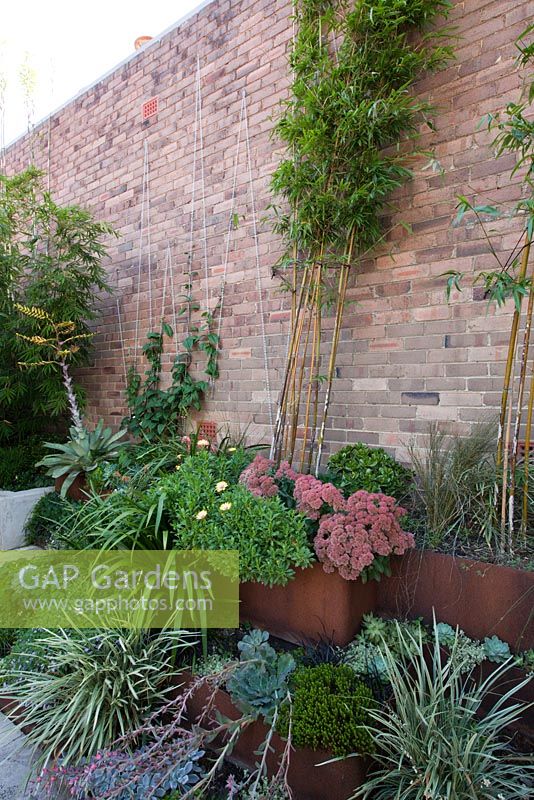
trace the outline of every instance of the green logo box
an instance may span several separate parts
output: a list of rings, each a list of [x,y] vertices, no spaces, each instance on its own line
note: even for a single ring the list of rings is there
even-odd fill
[[[239,626],[239,555],[237,551],[102,551],[98,550],[58,551],[25,550],[21,551],[0,551],[0,628],[177,628],[186,629],[209,628],[234,628]]]

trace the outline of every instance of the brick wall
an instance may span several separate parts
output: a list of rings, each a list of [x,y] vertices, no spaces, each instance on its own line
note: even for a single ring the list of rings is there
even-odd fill
[[[89,413],[118,423],[124,412],[124,359],[128,365],[134,356],[137,304],[141,311],[140,345],[148,327],[150,293],[153,319],[160,318],[167,246],[171,251],[176,295],[187,283],[195,120],[196,60],[201,60],[208,284],[210,307],[220,295],[243,89],[247,97],[253,184],[259,219],[269,203],[269,177],[281,153],[270,137],[273,113],[288,87],[287,49],[291,31],[289,0],[214,0],[108,75],[7,150],[8,173],[27,166],[32,148],[37,165],[50,168],[51,189],[58,201],[82,204],[117,228],[121,238],[110,246],[109,273],[116,295],[103,299],[94,362],[81,376],[89,392]],[[455,3],[452,19],[459,36],[456,62],[443,72],[422,81],[417,89],[439,105],[436,134],[423,133],[422,145],[433,146],[444,174],[420,169],[414,181],[398,193],[399,217],[412,224],[412,234],[397,226],[384,248],[364,265],[352,284],[339,350],[338,371],[328,433],[329,446],[360,440],[402,452],[408,440],[425,432],[429,420],[441,420],[453,431],[467,433],[471,424],[498,406],[511,310],[488,311],[480,290],[467,287],[445,304],[443,272],[452,269],[468,272],[493,265],[479,228],[469,223],[451,226],[457,194],[476,190],[514,202],[520,190],[509,182],[510,159],[493,160],[487,132],[476,129],[480,118],[517,97],[520,80],[514,66],[514,39],[528,25],[534,9],[531,0],[467,0]],[[251,439],[268,438],[269,421],[251,204],[244,139],[242,134],[237,176],[236,210],[241,221],[231,237],[222,321],[221,374],[200,418],[248,426]],[[287,338],[288,300],[270,274],[281,246],[265,224],[260,224],[258,247],[270,383],[275,401]],[[193,294],[203,304],[205,295],[200,168],[197,159],[196,212],[194,221]],[[149,290],[146,227],[141,257],[141,286],[137,292],[145,141],[150,165],[151,294]],[[504,252],[518,239],[518,221],[496,222],[496,250]],[[142,102],[157,95],[160,111],[143,123]],[[121,312],[125,350],[121,348],[116,298]],[[173,312],[167,287],[165,313],[169,322]]]

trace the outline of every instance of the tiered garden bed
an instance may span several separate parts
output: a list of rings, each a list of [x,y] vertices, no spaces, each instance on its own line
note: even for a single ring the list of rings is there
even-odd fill
[[[510,567],[459,558],[426,550],[416,550],[391,560],[392,574],[379,582],[345,581],[337,573],[327,574],[318,563],[305,570],[297,570],[295,578],[285,586],[267,587],[261,584],[245,583],[240,588],[242,620],[267,629],[281,638],[298,643],[308,639],[329,639],[342,646],[352,639],[359,629],[363,614],[373,611],[385,615],[403,617],[421,617],[430,625],[433,618],[460,627],[468,636],[479,639],[494,635],[508,642],[515,651],[531,649],[534,645],[534,573]]]
[[[321,564],[317,563],[306,569],[298,569],[294,578],[285,586],[268,587],[257,583],[245,583],[240,586],[241,620],[268,630],[278,637],[297,644],[305,640],[328,639],[338,645],[345,645],[353,638],[359,629],[364,614],[375,610],[377,602],[377,582],[346,581],[337,573],[326,574]]]
[[[314,750],[308,748],[294,747],[291,753],[288,770],[288,782],[294,794],[294,800],[347,800],[365,777],[369,763],[367,759],[353,758],[332,762],[332,755],[326,751]],[[263,722],[258,721],[246,727],[237,742],[230,757],[231,761],[246,769],[253,770],[258,761],[258,750],[265,741],[269,730]],[[267,758],[267,765],[270,775],[277,772],[286,744],[276,732],[271,739],[271,750]],[[232,702],[227,692],[220,690],[216,693],[215,710],[229,719],[239,719],[242,715]],[[202,715],[210,694],[208,688],[202,687],[195,693],[187,707],[191,721],[198,720]],[[192,681],[192,676],[184,673],[185,687]]]
[[[459,627],[469,636],[479,639],[494,635],[508,642],[515,651],[534,648],[534,573],[510,567],[441,554],[426,550],[409,552],[401,559],[392,559],[392,575],[381,582],[377,596],[376,611],[395,616],[423,617],[426,623],[431,623],[433,612],[437,619]]]

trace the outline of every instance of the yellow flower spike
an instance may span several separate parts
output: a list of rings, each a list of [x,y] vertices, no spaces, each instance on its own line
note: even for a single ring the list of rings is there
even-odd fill
[[[51,317],[49,316],[47,312],[42,309],[38,307],[32,306],[31,307],[23,305],[24,304],[15,303],[14,306],[18,311],[26,316],[36,319],[52,321]]]
[[[24,335],[17,332],[16,335],[19,338],[25,341],[29,342],[33,344],[42,345],[52,341],[51,339],[47,339],[39,335],[29,336]]]
[[[21,367],[32,367],[43,366],[52,364],[56,364],[58,362],[52,361],[48,361],[42,360],[44,361],[28,362],[17,362],[17,365]]]

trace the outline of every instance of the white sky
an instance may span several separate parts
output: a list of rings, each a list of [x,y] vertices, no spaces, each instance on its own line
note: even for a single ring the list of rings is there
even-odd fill
[[[132,0],[90,0],[80,3],[69,0],[0,0],[0,106],[2,82],[6,84],[4,96],[4,140],[6,144],[26,131],[28,114],[24,91],[20,78],[20,68],[27,64],[35,75],[36,83],[31,99],[33,123],[38,121],[111,69],[134,51],[134,41],[140,35],[156,36],[197,6],[202,5],[202,0]],[[0,110],[0,145],[2,135]]]

